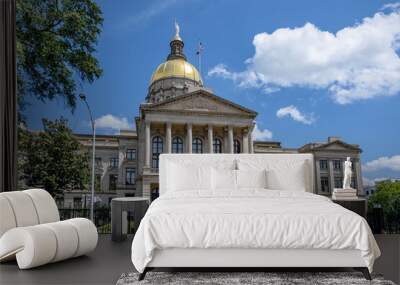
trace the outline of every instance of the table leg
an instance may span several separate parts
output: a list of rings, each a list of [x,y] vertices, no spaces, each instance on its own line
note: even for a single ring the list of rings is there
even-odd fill
[[[117,203],[112,201],[111,210],[112,230],[112,241],[122,241],[122,208],[120,203]]]

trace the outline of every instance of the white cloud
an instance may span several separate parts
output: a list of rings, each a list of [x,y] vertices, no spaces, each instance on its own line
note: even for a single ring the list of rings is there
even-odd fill
[[[380,10],[384,10],[388,9],[391,10],[395,10],[400,9],[400,2],[393,2],[395,3],[390,3],[386,4],[383,6],[382,7]]]
[[[219,64],[214,67],[208,72],[208,76],[217,76],[225,79],[229,79],[235,82],[241,87],[250,87],[261,88],[265,87],[268,90],[276,90],[274,91],[280,90],[275,87],[266,86],[259,80],[258,75],[254,72],[250,70],[245,71],[241,72],[232,72],[227,69],[226,65],[222,64]]]
[[[385,169],[395,171],[400,171],[400,155],[395,155],[391,157],[381,157],[377,159],[370,161],[363,165],[363,171],[368,172],[372,172],[381,170]]]
[[[315,120],[313,116],[311,115],[302,114],[295,106],[291,105],[286,107],[281,108],[277,111],[276,115],[278,118],[282,118],[286,116],[288,116],[292,118],[294,120],[300,122],[304,124],[312,124]]]
[[[128,119],[125,117],[120,117],[114,116],[110,114],[108,114],[100,117],[95,120],[96,128],[107,129],[118,130],[125,129],[129,129],[133,127],[128,123]]]
[[[270,130],[266,129],[261,130],[259,129],[257,123],[253,129],[252,136],[254,140],[270,140],[272,137],[272,132]]]
[[[395,179],[387,177],[380,177],[371,179],[366,177],[362,177],[363,181],[363,186],[373,186],[377,183],[383,181],[389,180],[393,181],[398,179]]]
[[[397,4],[385,7],[386,13],[380,12],[371,17],[366,17],[359,23],[353,26],[346,27],[334,33],[323,31],[311,23],[306,23],[303,27],[289,28],[280,28],[269,34],[265,32],[255,35],[253,42],[255,49],[255,54],[245,62],[247,67],[244,71],[238,72],[230,71],[225,65],[220,64],[211,69],[207,75],[230,79],[242,87],[253,87],[268,90],[272,88],[282,88],[294,86],[318,89],[324,88],[330,91],[335,102],[341,104],[347,104],[355,101],[384,96],[393,96],[400,92],[400,58],[397,53],[400,47],[400,11]]]

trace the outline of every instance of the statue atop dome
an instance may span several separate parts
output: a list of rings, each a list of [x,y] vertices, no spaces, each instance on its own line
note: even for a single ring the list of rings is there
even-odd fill
[[[174,39],[181,40],[179,33],[180,33],[180,29],[179,25],[176,20],[176,18],[174,23],[175,27],[175,35]]]
[[[175,27],[175,35],[171,41],[170,43],[171,51],[167,58],[167,60],[176,59],[181,59],[186,60],[186,56],[184,55],[183,50],[184,44],[180,36],[180,27],[176,20],[175,21],[174,23]]]

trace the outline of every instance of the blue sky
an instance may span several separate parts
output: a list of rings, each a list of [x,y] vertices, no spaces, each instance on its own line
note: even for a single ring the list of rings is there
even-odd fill
[[[325,141],[328,136],[341,136],[345,142],[359,144],[363,150],[364,176],[370,179],[382,177],[400,177],[400,60],[399,56],[400,22],[399,4],[383,1],[223,1],[178,0],[126,1],[97,1],[104,14],[103,31],[99,39],[97,55],[105,74],[91,85],[84,85],[82,91],[86,93],[96,118],[102,118],[103,127],[98,130],[102,133],[115,133],[119,127],[133,126],[133,119],[138,113],[139,104],[144,101],[150,77],[158,64],[165,60],[169,50],[169,42],[174,33],[173,21],[176,17],[181,27],[181,36],[185,43],[185,53],[192,64],[197,65],[196,46],[200,40],[204,45],[202,75],[206,86],[212,88],[217,95],[248,107],[258,112],[257,123],[259,137],[282,142],[284,147],[298,147],[308,142]],[[28,124],[31,129],[39,129],[41,125],[40,117],[57,118],[62,115],[68,119],[75,132],[90,132],[88,118],[84,105],[80,104],[72,115],[62,101],[43,104],[33,100],[27,110]],[[110,120],[116,128],[109,128]]]

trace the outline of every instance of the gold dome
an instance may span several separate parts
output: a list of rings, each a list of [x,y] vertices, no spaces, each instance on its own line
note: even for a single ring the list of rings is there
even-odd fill
[[[191,64],[183,59],[171,59],[159,65],[154,73],[153,73],[150,84],[160,79],[171,77],[175,77],[186,78],[197,82],[202,85],[202,81],[199,73],[195,67]]]

